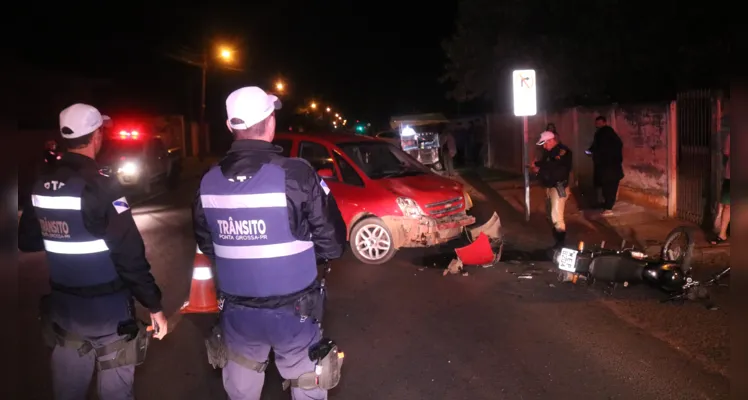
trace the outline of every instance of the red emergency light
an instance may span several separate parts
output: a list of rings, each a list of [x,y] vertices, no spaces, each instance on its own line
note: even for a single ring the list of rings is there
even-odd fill
[[[139,136],[139,132],[134,130],[132,131],[121,130],[119,134],[121,139],[137,139]]]

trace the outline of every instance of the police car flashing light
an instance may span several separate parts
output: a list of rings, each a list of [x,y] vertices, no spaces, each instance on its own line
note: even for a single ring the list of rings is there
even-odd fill
[[[135,130],[131,131],[130,131],[123,130],[119,132],[119,135],[121,139],[137,139],[139,136],[139,132]]]

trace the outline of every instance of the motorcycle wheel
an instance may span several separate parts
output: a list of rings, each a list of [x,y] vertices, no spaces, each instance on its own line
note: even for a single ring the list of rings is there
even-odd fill
[[[667,261],[675,262],[679,264],[682,272],[686,274],[691,271],[692,265],[693,250],[695,246],[694,237],[696,232],[693,227],[681,226],[672,230],[667,236],[661,250],[661,259]],[[685,248],[674,249],[681,238],[686,238],[686,243]]]

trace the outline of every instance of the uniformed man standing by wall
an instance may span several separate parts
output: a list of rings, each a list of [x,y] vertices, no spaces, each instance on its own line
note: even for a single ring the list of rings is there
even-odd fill
[[[570,149],[558,141],[556,134],[550,131],[544,131],[536,145],[543,147],[544,151],[540,160],[535,162],[531,167],[538,177],[539,182],[545,189],[548,215],[553,225],[554,247],[558,248],[564,245],[566,233],[566,227],[564,217],[565,205],[568,198],[568,191],[569,177],[572,167],[572,153]]]
[[[244,87],[233,92],[227,99],[227,126],[236,138],[226,157],[204,175],[194,205],[194,223],[196,238],[200,250],[214,261],[222,305],[220,321],[208,343],[209,359],[214,366],[222,367],[224,386],[231,399],[260,399],[269,350],[274,348],[276,364],[281,374],[291,385],[293,399],[327,399],[326,390],[338,383],[340,368],[330,367],[329,360],[320,362],[311,358],[327,356],[328,352],[308,351],[325,347],[318,324],[321,320],[324,293],[317,278],[317,260],[338,258],[343,254],[346,238],[346,227],[336,204],[327,187],[310,164],[301,159],[289,159],[280,155],[282,148],[272,145],[275,129],[275,111],[281,107],[278,99],[257,87]],[[210,344],[220,340],[219,350],[213,352]],[[227,353],[226,360],[212,361]]]
[[[135,322],[133,296],[150,311],[152,320],[160,328],[155,337],[161,339],[167,332],[167,322],[161,310],[161,293],[150,272],[150,266],[145,257],[145,248],[126,201],[116,180],[101,174],[94,159],[101,146],[103,117],[95,107],[83,104],[75,104],[60,112],[60,130],[68,150],[54,167],[42,174],[33,187],[31,201],[25,206],[19,225],[18,247],[22,252],[46,251],[52,293],[42,299],[42,327],[47,343],[54,348],[52,355],[53,389],[57,400],[66,399],[77,400],[86,398],[93,371],[97,368],[99,398],[103,400],[116,399],[133,399],[134,366],[144,360],[148,337],[144,325]]]

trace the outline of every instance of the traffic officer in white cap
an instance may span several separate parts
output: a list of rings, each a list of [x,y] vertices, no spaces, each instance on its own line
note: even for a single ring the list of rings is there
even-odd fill
[[[34,186],[19,223],[18,246],[23,252],[46,251],[52,293],[42,298],[40,317],[45,340],[53,348],[52,359],[53,391],[56,400],[77,400],[86,398],[95,367],[97,371],[99,398],[103,400],[116,399],[133,399],[134,366],[143,361],[149,337],[145,325],[135,319],[133,297],[150,311],[157,338],[162,339],[168,329],[161,305],[161,292],[150,272],[150,266],[145,256],[144,244],[133,219],[129,204],[117,182],[100,172],[95,160],[102,143],[102,126],[107,118],[91,105],[75,104],[60,112],[60,133],[68,150],[52,168],[41,175]]]
[[[320,337],[324,296],[324,278],[318,278],[317,261],[340,258],[346,245],[346,227],[335,201],[327,187],[310,164],[303,159],[283,157],[281,148],[272,144],[275,133],[275,112],[281,107],[278,99],[257,87],[244,87],[232,92],[226,100],[227,124],[235,139],[227,155],[203,176],[194,205],[194,223],[196,240],[200,250],[214,262],[223,307],[219,322],[208,344],[209,361],[216,367],[222,367],[224,387],[232,400],[258,400],[261,394],[270,350],[274,349],[276,366],[292,391],[292,399],[327,399],[327,391],[339,383],[342,357],[333,341]]]
[[[549,220],[553,223],[552,230],[555,244],[553,248],[560,248],[565,244],[566,230],[564,215],[566,202],[568,198],[569,177],[572,167],[572,153],[570,149],[559,141],[557,135],[550,131],[544,131],[536,145],[543,147],[543,153],[541,159],[533,163],[530,167],[537,175],[539,181],[546,193],[546,206]]]

